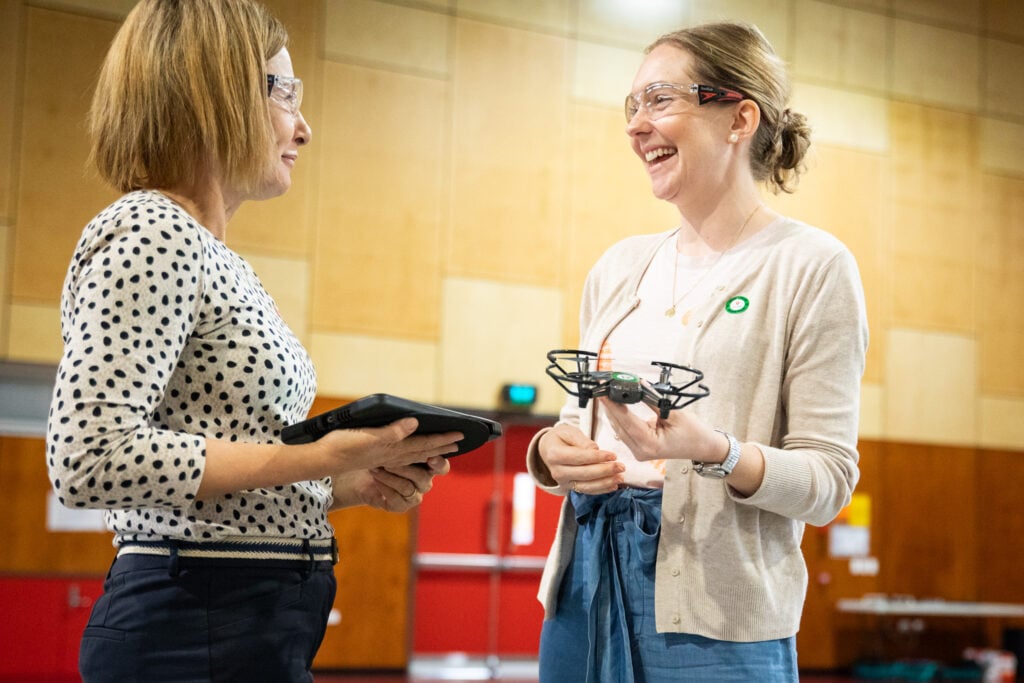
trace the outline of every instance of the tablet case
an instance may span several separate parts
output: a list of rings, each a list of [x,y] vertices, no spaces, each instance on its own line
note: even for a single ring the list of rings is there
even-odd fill
[[[353,402],[292,425],[286,426],[282,432],[282,441],[287,444],[311,443],[333,429],[343,429],[384,426],[400,418],[412,416],[419,421],[415,434],[426,434],[454,431],[463,432],[464,438],[457,444],[458,450],[445,456],[451,457],[463,454],[478,448],[488,441],[498,438],[502,433],[501,424],[489,419],[381,393],[361,398]]]

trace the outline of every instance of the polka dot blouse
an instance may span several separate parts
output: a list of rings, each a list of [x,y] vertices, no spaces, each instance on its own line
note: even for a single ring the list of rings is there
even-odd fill
[[[315,395],[315,374],[307,353],[287,326],[250,266],[171,200],[156,191],[137,191],[120,198],[86,226],[73,256],[64,285],[61,312],[64,353],[59,366],[48,425],[47,446],[50,478],[62,504],[74,508],[105,508],[116,541],[170,538],[194,541],[276,537],[329,538],[333,533],[325,514],[332,498],[329,479],[236,493],[200,501],[195,498],[205,467],[205,437],[257,443],[278,442],[282,427],[305,417]]]

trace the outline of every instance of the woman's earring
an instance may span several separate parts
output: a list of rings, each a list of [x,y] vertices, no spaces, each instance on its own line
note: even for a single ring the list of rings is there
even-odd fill
[[[733,144],[737,143],[739,138],[738,134],[734,132],[729,135],[728,141]]]

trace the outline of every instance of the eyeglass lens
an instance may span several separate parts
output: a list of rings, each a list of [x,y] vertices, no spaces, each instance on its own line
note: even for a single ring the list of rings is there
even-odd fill
[[[297,78],[272,75],[268,75],[268,94],[270,98],[282,106],[293,114],[297,113],[301,105],[302,97],[302,81]]]

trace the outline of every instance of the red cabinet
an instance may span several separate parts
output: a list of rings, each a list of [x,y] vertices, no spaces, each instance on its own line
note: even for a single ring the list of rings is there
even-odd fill
[[[536,598],[543,561],[552,542],[562,499],[534,489],[532,536],[529,523],[518,527],[521,535],[514,544],[512,530],[515,507],[523,514],[529,512],[528,500],[514,506],[515,476],[526,474],[525,453],[534,433],[551,422],[520,418],[513,420],[502,419],[504,436],[471,453],[451,460],[452,473],[438,479],[420,507],[418,517],[412,656],[457,653],[490,657],[536,657],[543,612]]]
[[[79,643],[93,604],[102,593],[102,579],[96,578],[85,579],[61,577],[49,578],[8,576],[0,578],[0,601],[5,613],[0,623],[0,641],[3,654],[0,658],[0,680],[64,682],[78,680],[77,667]]]

